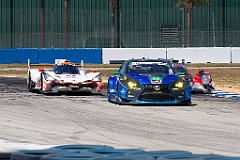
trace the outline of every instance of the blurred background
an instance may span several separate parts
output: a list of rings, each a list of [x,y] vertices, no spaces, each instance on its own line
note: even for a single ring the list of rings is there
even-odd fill
[[[0,48],[147,48],[180,47],[240,47],[240,4],[239,0],[213,0],[206,4],[202,5],[198,5],[192,8],[191,21],[190,25],[187,24],[190,20],[188,16],[188,11],[185,7],[184,4],[180,5],[175,2],[179,0],[0,0]]]

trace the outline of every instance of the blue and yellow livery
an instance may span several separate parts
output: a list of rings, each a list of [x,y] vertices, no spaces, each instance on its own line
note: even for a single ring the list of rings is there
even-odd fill
[[[108,98],[109,102],[121,104],[138,104],[169,105],[173,105],[177,104],[184,105],[191,105],[191,88],[188,81],[174,72],[171,65],[168,60],[162,59],[132,59],[130,60],[126,60],[120,67],[118,72],[114,72],[114,76],[109,76],[108,81]]]

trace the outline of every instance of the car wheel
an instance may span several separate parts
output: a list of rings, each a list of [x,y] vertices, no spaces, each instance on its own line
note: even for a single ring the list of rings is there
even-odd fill
[[[189,106],[193,103],[191,103],[191,99],[186,100],[182,101],[181,105],[182,104],[188,106]]]
[[[116,98],[116,103],[120,105],[122,104],[122,99],[119,95],[119,80],[116,85],[117,86],[116,89],[116,94],[117,100]]]
[[[31,75],[29,73],[28,78],[28,85],[27,83],[28,91],[31,92],[33,91],[32,87],[33,89],[33,82],[31,78]]]
[[[111,102],[110,97],[110,85],[108,80],[107,91],[108,101]]]
[[[41,73],[40,78],[40,84],[41,82],[40,87],[40,93],[43,93],[43,73]]]
[[[5,160],[10,159],[10,157],[11,153],[9,152],[1,152],[0,155],[0,160]]]
[[[45,150],[23,150],[16,152],[11,153],[10,158],[12,160],[34,160],[39,159],[43,156],[48,154],[52,154],[56,152],[57,151],[51,150],[47,150],[47,149]]]

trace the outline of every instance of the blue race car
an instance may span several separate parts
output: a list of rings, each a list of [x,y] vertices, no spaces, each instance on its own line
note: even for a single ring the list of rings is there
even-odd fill
[[[109,102],[121,104],[142,104],[165,105],[174,105],[178,104],[183,105],[191,105],[191,88],[188,81],[184,78],[175,73],[171,65],[168,60],[162,59],[133,59],[129,60],[126,60],[121,66],[118,72],[114,72],[114,76],[109,76],[108,81],[108,98]]]

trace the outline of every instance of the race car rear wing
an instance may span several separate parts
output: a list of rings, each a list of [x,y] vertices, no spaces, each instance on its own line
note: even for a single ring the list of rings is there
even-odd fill
[[[81,60],[81,63],[73,63],[66,59],[55,59],[55,64],[40,63],[38,64],[32,63],[31,64],[30,59],[28,59],[28,68],[32,67],[30,66],[45,67],[52,67],[56,64],[74,64],[75,66],[83,68],[83,60]]]

